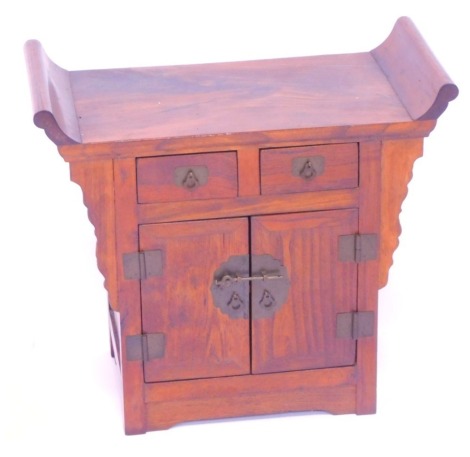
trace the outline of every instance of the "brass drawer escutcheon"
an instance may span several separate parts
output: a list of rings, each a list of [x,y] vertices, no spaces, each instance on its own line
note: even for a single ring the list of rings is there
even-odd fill
[[[299,157],[292,160],[292,175],[300,177],[306,180],[309,180],[321,175],[324,171],[324,165],[325,161],[323,156],[314,156],[310,157]]]
[[[177,186],[183,187],[191,191],[203,185],[207,184],[209,174],[207,166],[195,166],[191,167],[179,167],[175,168],[174,173],[174,181]]]

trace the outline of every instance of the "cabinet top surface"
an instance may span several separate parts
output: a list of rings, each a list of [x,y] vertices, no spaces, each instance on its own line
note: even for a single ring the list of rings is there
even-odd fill
[[[386,123],[412,120],[372,56],[368,53],[347,55],[298,58],[230,63],[132,69],[71,72],[71,83],[83,143],[94,142],[174,137],[307,128],[340,125]]]
[[[458,90],[436,60],[409,18],[400,18],[386,41],[370,52],[351,54],[240,62],[160,67],[75,71],[69,72],[54,64],[44,52],[39,42],[31,41],[26,44],[26,54],[33,98],[36,125],[44,129],[50,138],[58,145],[81,143],[86,144],[185,137],[318,128],[403,123],[419,120],[435,120],[445,110],[448,102],[457,96]]]

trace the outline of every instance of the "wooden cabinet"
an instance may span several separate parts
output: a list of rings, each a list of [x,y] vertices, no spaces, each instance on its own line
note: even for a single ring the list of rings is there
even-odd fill
[[[71,178],[82,187],[89,216],[96,229],[98,265],[105,278],[109,299],[112,352],[123,380],[126,433],[136,433],[165,428],[184,421],[292,411],[322,410],[334,413],[374,413],[376,401],[377,292],[385,284],[400,231],[398,217],[414,161],[422,152],[422,139],[434,129],[438,117],[458,92],[408,18],[401,18],[385,43],[368,53],[189,66],[67,72],[48,59],[38,42],[27,42],[26,53],[32,88],[35,124],[44,129],[71,167]]]

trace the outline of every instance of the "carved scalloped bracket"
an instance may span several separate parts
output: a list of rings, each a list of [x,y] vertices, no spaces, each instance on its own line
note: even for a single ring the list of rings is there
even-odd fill
[[[113,176],[113,160],[101,160],[90,162],[74,162],[70,164],[71,180],[79,185],[83,192],[84,203],[88,210],[89,221],[94,225],[97,242],[96,251],[98,267],[105,279],[104,284],[109,296],[110,306],[117,312],[118,301],[116,263],[116,251],[114,235],[115,231],[115,218]]]
[[[382,148],[382,167],[381,171],[382,179],[381,210],[381,237],[380,260],[379,283],[380,288],[384,287],[387,283],[389,270],[393,263],[393,254],[398,246],[401,229],[399,218],[402,204],[408,192],[408,185],[412,178],[413,165],[416,159],[422,156],[423,150],[423,139],[410,139],[408,140],[393,140],[384,142]]]

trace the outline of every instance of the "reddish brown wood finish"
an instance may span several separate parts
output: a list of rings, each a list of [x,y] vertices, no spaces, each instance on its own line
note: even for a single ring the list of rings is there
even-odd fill
[[[28,42],[26,51],[36,125],[44,129],[71,167],[71,178],[81,186],[97,238],[97,257],[110,296],[112,353],[119,363],[123,382],[125,429],[130,434],[169,427],[183,421],[294,411],[323,410],[335,413],[372,413],[376,410],[377,292],[385,284],[400,231],[399,215],[415,159],[422,154],[422,139],[432,131],[438,117],[458,92],[409,20],[403,17],[383,44],[369,53],[188,66],[67,72],[50,61],[38,42]],[[215,308],[210,290],[215,270],[232,255],[273,255],[287,268],[291,289],[286,303],[272,317],[235,319]],[[338,235],[355,233],[379,235],[379,258],[358,262],[338,262]],[[375,313],[375,334],[355,341],[336,339],[335,322],[338,313],[357,310]],[[164,262],[162,276],[126,280],[123,255],[148,249],[162,249]],[[148,333],[164,332],[167,343],[162,358],[142,361],[128,358],[126,339]],[[312,154],[325,156],[325,173],[307,182],[292,175],[292,159]],[[208,182],[189,191],[175,184],[174,168],[207,166]]]
[[[387,40],[375,49],[371,53],[396,92],[413,120],[418,119],[425,120],[438,118],[445,110],[449,102],[456,98],[458,94],[458,89],[435,58],[432,52],[410,19],[404,17],[399,19]],[[416,96],[418,91],[421,96]]]
[[[69,72],[59,67],[48,58],[39,42],[34,39],[26,43],[25,52],[29,75],[34,113],[34,122],[36,126],[43,128],[50,139],[57,145],[81,143],[81,134],[75,109]]]
[[[237,179],[237,159],[236,152],[219,152],[207,154],[195,154],[138,159],[137,161],[138,199],[139,203],[169,202],[221,198],[236,197],[238,192]],[[201,167],[207,168],[208,173],[207,182],[192,188],[188,188],[178,184],[175,180],[175,174],[178,169]]]
[[[318,191],[322,190],[351,188],[358,187],[358,145],[353,143],[338,144],[289,148],[265,149],[261,151],[261,191],[263,195]],[[308,179],[293,174],[292,160],[306,158],[312,158],[321,157],[324,162],[324,169],[315,177]]]
[[[381,142],[364,142],[360,144],[360,154],[361,158],[360,167],[359,210],[359,233],[378,233],[381,244],[380,198],[381,180],[380,167]],[[357,386],[356,392],[357,396],[356,410],[357,414],[368,414],[375,413],[376,409],[377,344],[377,338],[365,338],[357,340],[357,356],[356,365],[358,378],[363,380]],[[375,260],[370,260],[358,264],[358,311],[372,311],[375,316],[375,330],[373,334],[377,335],[378,296],[379,257]]]
[[[204,218],[210,219],[224,217],[236,217],[257,214],[287,213],[293,212],[328,209],[333,207],[338,208],[345,208],[357,206],[358,198],[358,189],[339,191],[328,191],[312,193],[267,196],[259,197],[247,197],[235,199],[225,199],[216,203],[208,201],[179,202],[157,205],[141,205],[138,209],[139,223],[164,222],[175,220],[190,220]]]
[[[254,146],[250,147],[241,147],[237,153],[238,175],[238,193],[239,197],[256,196],[260,195],[260,174],[259,153],[259,149]]]
[[[401,229],[399,219],[399,215],[401,211],[401,206],[407,194],[408,189],[407,187],[412,177],[413,165],[416,159],[422,156],[423,150],[423,139],[416,139],[410,140],[387,141],[383,143],[381,159],[382,164],[381,169],[382,190],[381,197],[381,246],[380,261],[379,286],[384,287],[387,282],[389,270],[393,262],[393,253],[398,246]]]
[[[338,240],[339,235],[354,234],[358,232],[358,210],[347,210],[254,217],[251,226],[252,251],[254,255],[269,253],[287,268],[291,285],[287,300],[271,319],[257,319],[252,322],[252,373],[263,373],[351,365],[355,363],[355,341],[336,338],[336,317],[338,313],[354,311],[357,309],[357,263],[339,261]],[[261,305],[258,303],[251,303],[253,307]]]
[[[419,138],[427,136],[434,129],[436,124],[435,120],[364,125],[336,126],[320,128],[298,129],[264,132],[236,133],[232,135],[200,136],[193,136],[181,138],[157,139],[128,142],[109,142],[60,146],[59,151],[63,158],[69,162],[88,160],[97,160],[111,158],[149,157],[173,154],[192,154],[199,152],[238,150],[241,146],[263,149],[267,148],[311,145],[313,140],[319,144],[332,143],[357,142],[380,138],[385,140],[390,139]]]
[[[145,225],[140,228],[140,250],[160,249],[163,253],[164,262],[163,275],[142,280],[142,316],[144,333],[163,332],[166,336],[166,346],[165,357],[145,362],[145,381],[150,382],[248,374],[250,370],[250,354],[249,321],[245,319],[233,319],[223,313],[214,305],[210,291],[215,271],[231,256],[248,254],[248,219],[238,219]]]
[[[125,424],[125,430],[127,434],[143,433],[147,430],[146,411],[143,399],[144,393],[143,362],[139,361],[127,361],[127,355],[126,340],[127,336],[138,335],[142,333],[142,327],[140,293],[140,283],[136,280],[126,280],[122,260],[124,254],[138,251],[138,237],[136,211],[137,198],[136,189],[135,160],[131,159],[114,160],[115,194],[116,226],[116,248],[118,287],[118,307],[120,311],[121,349],[121,361],[123,389]]]
[[[245,62],[167,67],[65,72],[49,60],[37,41],[28,42],[25,49],[30,71],[37,125],[44,129],[56,144],[116,142],[201,135],[223,135],[244,132],[256,132],[337,126],[385,124],[404,122],[417,119],[436,119],[459,93],[408,18],[401,18],[385,43],[369,53],[295,58]],[[416,97],[416,92],[425,93],[426,97]]]
[[[271,414],[281,411],[287,412],[319,410],[338,414],[355,413],[355,373],[352,367],[281,373],[266,375],[257,375],[150,384],[146,385],[147,416],[149,429],[157,430],[166,429],[182,421],[214,419],[247,415]]]
[[[114,310],[118,310],[118,289],[116,273],[116,254],[115,223],[116,217],[114,203],[114,182],[113,163],[110,159],[91,162],[76,162],[71,164],[70,169],[71,180],[78,184],[83,190],[84,202],[88,210],[89,218],[94,227],[97,240],[96,252],[99,269],[105,279],[105,286],[109,295],[109,304]]]

